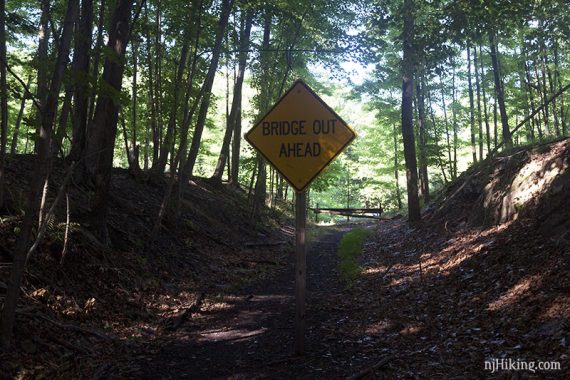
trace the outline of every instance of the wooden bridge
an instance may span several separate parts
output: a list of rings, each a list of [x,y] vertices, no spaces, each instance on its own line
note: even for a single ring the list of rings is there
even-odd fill
[[[324,213],[333,215],[337,215],[349,217],[360,218],[368,218],[379,219],[383,211],[382,207],[378,208],[320,208],[308,208],[316,214]]]

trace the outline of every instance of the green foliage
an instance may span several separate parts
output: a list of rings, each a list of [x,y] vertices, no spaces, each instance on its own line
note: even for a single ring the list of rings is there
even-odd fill
[[[340,275],[349,285],[355,281],[361,273],[361,269],[358,263],[358,259],[361,253],[364,242],[367,237],[373,233],[370,229],[358,228],[352,230],[344,235],[338,247],[338,255],[340,260],[339,267]]]

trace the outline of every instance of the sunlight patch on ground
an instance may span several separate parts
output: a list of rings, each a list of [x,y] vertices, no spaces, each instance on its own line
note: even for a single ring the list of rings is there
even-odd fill
[[[505,293],[496,300],[492,302],[488,305],[487,309],[493,311],[499,310],[506,307],[514,304],[526,295],[533,286],[536,287],[540,286],[542,281],[542,275],[533,275],[531,276],[527,276],[523,278],[516,284],[512,287]]]
[[[389,320],[388,319],[384,319],[373,323],[366,327],[365,334],[370,335],[374,335],[383,333],[393,327],[393,323]]]
[[[459,236],[448,241],[448,246],[438,253],[432,254],[424,261],[422,254],[422,265],[426,270],[426,272],[436,272],[444,275],[448,275],[455,269],[461,266],[467,260],[478,254],[485,253],[492,249],[496,242],[495,235],[509,227],[512,221],[509,221],[498,226],[482,231],[475,230],[475,231]],[[461,246],[460,250],[456,249]]]
[[[218,342],[223,341],[244,339],[263,334],[268,331],[267,327],[255,330],[237,329],[232,329],[224,331],[214,331],[201,333],[198,339],[199,342]]]
[[[400,331],[399,334],[403,335],[407,335],[416,334],[420,332],[424,329],[423,326],[421,326],[417,324],[409,324]]]
[[[550,306],[544,313],[541,318],[547,319],[558,318],[562,318],[566,319],[570,317],[570,296],[559,296],[554,300]]]

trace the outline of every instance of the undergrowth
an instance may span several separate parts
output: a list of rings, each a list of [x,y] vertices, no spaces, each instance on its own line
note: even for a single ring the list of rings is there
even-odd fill
[[[358,259],[362,251],[363,244],[366,237],[370,235],[373,231],[363,228],[357,228],[345,234],[340,243],[338,249],[338,254],[340,259],[339,268],[341,278],[347,282],[349,286],[357,279],[361,272],[361,269],[358,263]]]

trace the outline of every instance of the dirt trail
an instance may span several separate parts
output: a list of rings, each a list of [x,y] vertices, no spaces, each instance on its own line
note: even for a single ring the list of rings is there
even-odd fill
[[[211,298],[209,304],[187,321],[168,343],[160,345],[152,355],[141,352],[137,375],[146,378],[244,378],[261,377],[284,378],[323,375],[332,369],[338,374],[331,351],[328,338],[331,331],[321,328],[326,320],[342,320],[335,308],[346,287],[338,277],[337,268],[338,260],[336,251],[342,235],[355,226],[326,227],[309,246],[307,257],[307,355],[303,357],[293,356],[294,296],[294,258],[292,254],[286,269],[274,278],[264,280],[244,288]],[[335,344],[343,341],[336,335]],[[349,365],[343,370],[351,370]],[[322,360],[330,364],[323,365]]]

